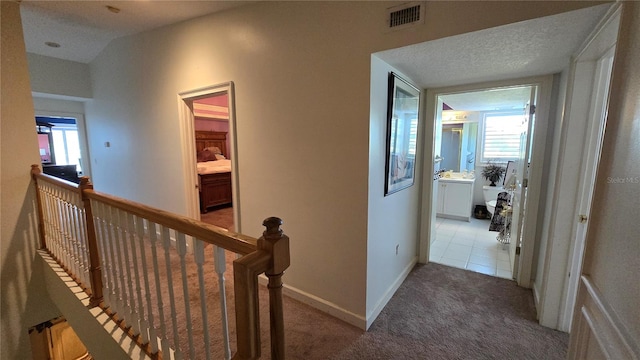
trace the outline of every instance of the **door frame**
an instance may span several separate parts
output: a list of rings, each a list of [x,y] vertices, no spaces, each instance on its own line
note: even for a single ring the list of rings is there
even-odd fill
[[[91,159],[89,151],[86,122],[83,113],[61,111],[49,110],[42,110],[34,109],[35,115],[36,117],[40,116],[47,117],[55,117],[74,118],[76,121],[76,125],[78,133],[80,150],[82,158],[82,170],[83,176],[86,176],[92,179],[91,164]]]
[[[558,309],[552,308],[543,302],[539,305],[541,321],[558,316],[557,328],[562,331],[570,331],[577,294],[579,278],[582,268],[585,244],[584,239],[578,239],[579,216],[581,212],[581,198],[588,192],[593,192],[594,180],[585,178],[584,173],[589,161],[593,162],[595,167],[592,172],[597,172],[601,149],[601,143],[604,132],[610,87],[611,68],[605,88],[606,94],[601,94],[607,99],[601,98],[605,116],[599,117],[592,107],[587,107],[586,111],[580,108],[581,104],[592,103],[593,93],[601,77],[599,65],[601,61],[613,52],[611,62],[615,61],[615,48],[617,40],[621,14],[621,8],[619,4],[611,8],[609,12],[596,27],[594,31],[581,47],[571,64],[570,84],[567,94],[568,103],[565,116],[570,119],[572,112],[580,112],[575,115],[579,118],[586,118],[589,123],[587,128],[588,132],[583,144],[575,144],[583,147],[580,170],[581,178],[578,190],[575,195],[575,207],[572,212],[574,221],[571,226],[570,241],[567,260],[567,266],[561,279],[565,280],[560,297]],[[593,80],[588,87],[577,85],[580,77],[587,77]],[[551,263],[555,261],[553,254],[548,254],[544,265],[550,267]],[[588,141],[595,136],[594,131],[601,131],[599,142]],[[552,284],[545,282],[544,292],[553,292]],[[550,271],[544,272],[549,275],[548,279],[560,277],[550,275]]]
[[[195,118],[193,112],[193,101],[197,99],[228,93],[229,129],[228,137],[230,141],[229,155],[231,160],[231,177],[233,208],[233,216],[235,232],[241,233],[240,204],[237,142],[235,102],[235,89],[233,81],[227,82],[178,93],[179,119],[181,138],[181,145],[184,179],[184,188],[187,216],[200,220],[200,211],[198,189],[197,160],[195,150]]]
[[[426,110],[425,119],[433,124],[425,126],[424,135],[424,158],[422,180],[422,196],[419,247],[419,262],[424,263],[428,262],[432,232],[433,219],[435,215],[432,205],[434,200],[433,194],[434,190],[433,172],[434,166],[434,136],[436,124],[436,106],[438,95],[448,93],[471,92],[485,89],[525,85],[538,86],[539,94],[534,127],[534,133],[530,173],[528,184],[530,193],[539,194],[542,186],[542,176],[545,154],[547,133],[553,84],[553,75],[543,75],[530,77],[447,87],[432,89],[426,89]],[[526,242],[521,250],[516,281],[522,287],[530,288],[532,283],[531,277],[533,261],[536,244],[535,238],[536,226],[536,221],[526,221],[525,226],[525,234],[535,240]],[[533,218],[537,219],[539,200],[539,196],[532,196],[527,205],[527,213],[536,214]]]

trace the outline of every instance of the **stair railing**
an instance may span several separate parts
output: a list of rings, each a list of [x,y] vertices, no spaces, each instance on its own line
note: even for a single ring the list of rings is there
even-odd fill
[[[43,174],[38,165],[32,165],[32,176],[36,187],[40,244],[90,296],[90,306],[101,306],[149,354],[159,359],[169,353],[175,359],[190,358],[258,359],[261,355],[258,289],[258,276],[264,273],[268,278],[271,343],[271,359],[284,359],[284,331],[282,293],[282,275],[290,263],[288,238],[280,228],[282,220],[268,217],[262,224],[267,228],[259,239],[231,232],[202,222],[113,196],[96,192],[86,176],[77,184]],[[236,351],[231,358],[226,287],[232,287],[235,295]],[[234,253],[241,256],[233,261],[234,282],[230,285],[225,278],[226,264],[235,257]],[[219,313],[219,332],[212,333],[209,317],[216,309]]]

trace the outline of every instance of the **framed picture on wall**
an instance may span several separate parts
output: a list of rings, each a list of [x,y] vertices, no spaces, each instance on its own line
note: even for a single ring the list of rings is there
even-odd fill
[[[419,118],[419,106],[420,90],[391,71],[389,74],[387,118],[386,149],[385,178],[385,196],[409,187],[413,185],[415,176],[418,122]]]

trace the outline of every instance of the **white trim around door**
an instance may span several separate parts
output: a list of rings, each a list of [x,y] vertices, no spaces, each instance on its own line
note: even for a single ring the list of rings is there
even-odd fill
[[[238,181],[239,177],[238,168],[235,104],[235,90],[233,81],[182,92],[178,94],[179,118],[180,125],[183,172],[185,177],[184,190],[188,215],[195,219],[200,219],[198,188],[195,147],[195,128],[193,110],[193,100],[222,93],[228,93],[228,106],[230,149],[228,149],[231,160],[232,171],[231,173],[234,227],[236,232],[242,232],[240,213],[240,199]]]

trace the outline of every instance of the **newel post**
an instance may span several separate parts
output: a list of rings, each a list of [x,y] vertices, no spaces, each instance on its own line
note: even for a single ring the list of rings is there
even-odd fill
[[[35,164],[31,164],[31,175],[35,185],[37,210],[38,220],[38,228],[40,245],[40,249],[46,249],[46,241],[44,221],[44,214],[42,201],[40,191],[38,187],[37,181],[37,177],[42,171],[39,165]]]
[[[271,253],[271,261],[265,274],[269,279],[268,283],[270,308],[271,359],[285,359],[284,323],[283,314],[282,283],[282,276],[284,272],[290,265],[289,237],[284,234],[280,227],[283,223],[282,219],[275,217],[271,217],[264,220],[263,224],[267,229],[263,232],[263,236],[258,239],[258,248]]]
[[[89,253],[89,266],[91,293],[90,306],[94,307],[99,305],[103,300],[103,287],[99,253],[91,205],[91,202],[85,190],[93,190],[93,186],[88,177],[85,176],[80,179],[79,189],[83,203],[85,212],[85,219],[88,249]]]

